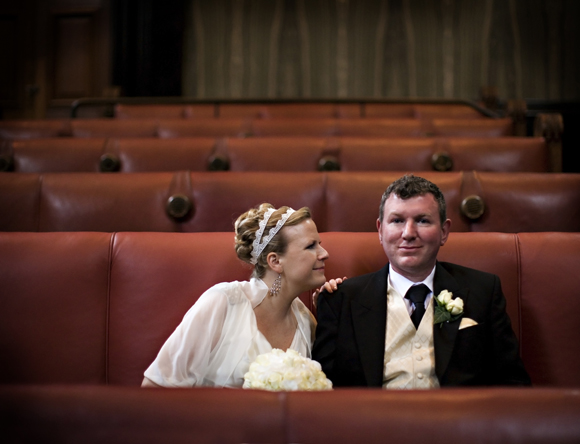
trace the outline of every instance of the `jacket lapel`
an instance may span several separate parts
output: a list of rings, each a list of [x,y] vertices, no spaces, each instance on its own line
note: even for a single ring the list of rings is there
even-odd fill
[[[361,292],[361,296],[351,302],[351,306],[355,339],[366,380],[369,386],[381,386],[383,377],[386,319],[386,301],[388,264],[373,275]]]
[[[460,323],[460,319],[453,322],[448,322],[441,324],[434,325],[434,329],[435,369],[438,379],[441,380],[448,366],[452,354]],[[434,282],[434,298],[443,290],[447,290],[453,293],[454,298],[458,297],[462,298],[465,304],[467,303],[468,289],[460,289],[456,281],[450,273],[446,270],[437,261]],[[437,305],[434,299],[433,308]]]

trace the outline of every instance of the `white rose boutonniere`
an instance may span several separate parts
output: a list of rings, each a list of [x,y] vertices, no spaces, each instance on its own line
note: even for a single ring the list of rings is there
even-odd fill
[[[289,349],[285,352],[279,349],[273,349],[272,352],[259,355],[256,359],[250,366],[249,370],[244,376],[244,381],[243,388],[248,389],[258,389],[276,391],[319,390],[331,390],[333,386],[331,382],[322,371],[319,363],[301,355],[297,351]]]
[[[460,298],[453,298],[453,293],[447,290],[443,290],[435,299],[437,304],[435,308],[434,319],[434,324],[440,324],[441,327],[444,322],[452,322],[460,318],[463,314],[463,300]]]

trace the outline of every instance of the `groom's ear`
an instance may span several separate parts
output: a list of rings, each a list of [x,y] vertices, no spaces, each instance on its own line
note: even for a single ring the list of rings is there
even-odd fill
[[[452,220],[448,219],[443,223],[442,228],[442,233],[440,246],[442,246],[447,242],[450,232],[451,225],[451,221]]]

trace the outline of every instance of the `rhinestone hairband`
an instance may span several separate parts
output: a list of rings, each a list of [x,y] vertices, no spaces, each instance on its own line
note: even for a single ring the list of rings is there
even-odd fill
[[[262,239],[266,225],[271,216],[276,210],[272,208],[269,208],[264,215],[264,217],[259,224],[259,228],[256,234],[256,237],[253,243],[253,248],[251,254],[251,263],[255,265],[257,262],[260,255],[264,249],[285,223],[291,214],[296,211],[291,208],[290,207],[273,228],[271,228],[267,236]]]

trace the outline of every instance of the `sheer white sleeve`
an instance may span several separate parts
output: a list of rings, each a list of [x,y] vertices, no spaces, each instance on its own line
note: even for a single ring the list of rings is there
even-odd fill
[[[156,359],[144,373],[147,378],[159,385],[167,387],[189,387],[206,384],[205,378],[210,362],[212,352],[220,341],[229,304],[227,294],[216,285],[205,292],[185,315],[181,323],[163,345]]]

